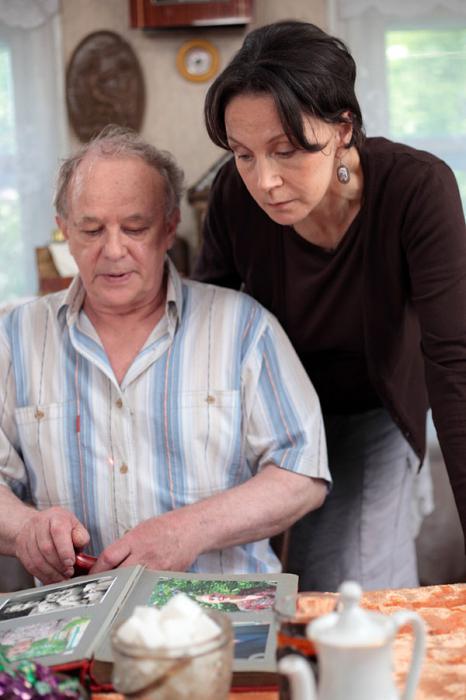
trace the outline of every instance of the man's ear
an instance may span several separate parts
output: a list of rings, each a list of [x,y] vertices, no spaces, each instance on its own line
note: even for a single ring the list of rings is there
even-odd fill
[[[65,219],[57,215],[55,218],[56,223],[58,228],[59,228],[63,235],[66,241],[70,237],[68,236],[67,227]]]
[[[181,217],[179,208],[176,208],[172,214],[171,214],[167,223],[167,249],[171,249],[174,244],[177,230]]]

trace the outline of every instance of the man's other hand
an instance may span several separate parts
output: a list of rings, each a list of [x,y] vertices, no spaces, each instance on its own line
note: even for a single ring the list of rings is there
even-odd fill
[[[53,507],[43,511],[32,511],[32,515],[22,526],[16,538],[15,549],[15,555],[22,563],[26,570],[45,584],[62,581],[74,575],[75,551],[85,546],[89,541],[89,534],[73,513],[61,507]]]
[[[200,553],[196,546],[194,533],[183,525],[182,509],[178,511],[172,511],[160,516],[149,519],[141,523],[131,530],[121,538],[103,550],[96,563],[91,570],[91,574],[112,569],[121,566],[143,565],[152,570],[162,570],[185,571],[197,557]]]

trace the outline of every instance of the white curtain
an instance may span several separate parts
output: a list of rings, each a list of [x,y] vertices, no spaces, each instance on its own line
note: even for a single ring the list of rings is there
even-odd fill
[[[63,80],[64,75],[60,37],[59,0],[0,0],[0,47],[6,59],[9,75],[3,77],[11,80],[10,89],[2,94],[3,100],[12,104],[2,105],[2,109],[11,109],[12,115],[8,143],[4,143],[0,157],[7,166],[7,175],[0,178],[0,196],[18,203],[19,219],[13,222],[5,215],[0,218],[0,242],[12,239],[11,227],[15,224],[17,237],[10,245],[16,250],[12,260],[9,256],[9,250],[3,247],[0,259],[0,302],[14,295],[28,295],[37,291],[37,278],[34,247],[47,244],[55,227],[52,203],[55,176],[59,160],[66,152],[66,137]]]
[[[383,135],[390,136],[387,94],[387,81],[385,47],[385,31],[389,28],[434,28],[466,26],[466,0],[328,0],[330,31],[344,40],[348,45],[356,61],[358,73],[357,82],[357,93],[361,104],[367,135]],[[452,149],[464,147],[464,134],[459,134],[457,142],[450,145]],[[458,89],[464,89],[466,82],[466,74],[464,83]],[[429,144],[416,144],[423,148]]]
[[[465,0],[337,0],[340,17],[344,19],[359,17],[368,10],[376,10],[382,14],[400,17],[419,17],[425,15],[429,15],[436,10],[462,14],[466,15],[466,4]]]

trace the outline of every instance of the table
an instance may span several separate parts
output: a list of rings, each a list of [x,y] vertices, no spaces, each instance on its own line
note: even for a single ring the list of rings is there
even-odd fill
[[[427,626],[427,643],[425,660],[422,668],[419,686],[414,700],[465,700],[466,696],[466,584],[429,586],[412,589],[401,589],[364,593],[363,602],[365,607],[388,614],[402,608],[413,610],[420,614]],[[395,679],[399,686],[404,680],[409,663],[412,638],[411,630],[401,630],[394,644]]]
[[[420,683],[415,696],[415,700],[466,700],[466,584],[452,584],[406,589],[402,589],[368,592],[363,595],[362,603],[365,608],[386,614],[390,614],[402,608],[414,610],[420,614],[427,626],[427,642],[426,657],[422,668]],[[409,664],[412,635],[411,630],[407,628],[401,630],[395,641],[394,650],[395,679],[398,686],[402,686]],[[230,700],[278,700],[278,693],[273,691],[235,692],[230,694]],[[121,696],[96,694],[92,700],[121,700]]]
[[[390,614],[402,608],[414,610],[420,614],[427,626],[427,644],[425,660],[422,668],[420,682],[414,700],[466,700],[466,584],[430,586],[411,589],[403,589],[368,592],[363,595],[362,603],[365,608],[386,614]],[[412,634],[409,628],[401,630],[394,643],[394,653],[395,679],[398,686],[402,686],[408,669],[411,652]],[[231,693],[230,700],[277,700],[278,692],[257,692],[255,693]]]

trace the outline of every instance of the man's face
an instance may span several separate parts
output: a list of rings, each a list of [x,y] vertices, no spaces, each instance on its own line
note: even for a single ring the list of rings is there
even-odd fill
[[[101,157],[89,154],[80,165],[70,185],[68,196],[68,213],[65,219],[58,218],[57,222],[69,243],[70,251],[76,261],[86,292],[85,307],[99,313],[125,314],[144,308],[150,309],[159,296],[163,285],[164,255],[173,243],[179,218],[177,210],[167,223],[165,215],[165,189],[162,177],[138,157]]]

